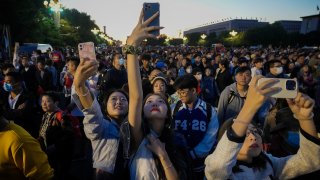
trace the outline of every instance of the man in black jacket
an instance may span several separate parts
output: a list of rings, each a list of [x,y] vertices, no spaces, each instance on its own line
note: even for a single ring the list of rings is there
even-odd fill
[[[9,120],[14,120],[16,124],[20,125],[32,135],[32,136],[37,137],[38,127],[37,121],[35,118],[35,102],[33,98],[23,89],[23,83],[21,75],[17,72],[10,72],[6,74],[4,79],[4,83],[3,87],[6,92],[2,96],[1,100],[4,102],[5,106],[4,105],[5,112],[4,117]]]
[[[29,60],[27,56],[23,56],[25,57],[22,57],[22,61],[21,62],[22,66],[21,66],[19,71],[22,76],[23,79],[25,83],[26,89],[30,92],[35,93],[37,92],[38,84],[36,77],[36,74],[37,70],[35,66],[29,64]]]
[[[99,78],[98,84],[99,86],[99,101],[102,102],[104,94],[109,91],[113,89],[121,89],[123,85],[127,83],[128,82],[127,77],[127,73],[123,66],[124,64],[124,60],[121,56],[121,55],[117,53],[118,54],[114,54],[112,58],[112,68],[109,69],[104,72]]]

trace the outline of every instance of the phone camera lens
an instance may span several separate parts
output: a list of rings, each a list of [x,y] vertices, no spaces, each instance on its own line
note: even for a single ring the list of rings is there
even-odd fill
[[[296,82],[293,80],[289,80],[287,81],[286,82],[286,89],[289,90],[296,90]]]

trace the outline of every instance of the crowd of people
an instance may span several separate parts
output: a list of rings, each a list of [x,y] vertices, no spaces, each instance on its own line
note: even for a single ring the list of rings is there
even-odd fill
[[[110,47],[98,50],[96,59],[80,59],[77,53],[57,51],[45,53],[34,51],[32,55],[20,54],[15,64],[10,61],[1,62],[0,119],[0,178],[13,179],[75,179],[75,175],[71,171],[79,160],[89,159],[89,167],[81,167],[75,171],[86,171],[91,179],[288,179],[320,176],[320,130],[319,126],[320,90],[320,49],[314,50],[288,47],[282,48],[271,47],[258,49],[249,49],[244,47],[220,49],[201,47],[178,46],[160,47],[139,46],[145,38],[156,38],[149,32],[163,28],[147,26],[158,14],[145,21],[140,15],[138,23],[128,38],[124,47]],[[282,89],[272,87],[281,78],[297,78],[299,91],[297,97],[293,99],[273,98],[269,97]],[[258,85],[258,80],[264,76],[272,79]]]

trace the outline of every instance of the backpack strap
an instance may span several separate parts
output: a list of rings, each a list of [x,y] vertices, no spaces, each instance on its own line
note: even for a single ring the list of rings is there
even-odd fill
[[[181,100],[179,100],[176,104],[173,111],[173,115],[172,116],[174,120],[175,118],[175,117],[180,108],[182,104]]]
[[[230,104],[233,100],[235,97],[235,92],[234,91],[230,91],[230,93],[228,97],[228,104]]]

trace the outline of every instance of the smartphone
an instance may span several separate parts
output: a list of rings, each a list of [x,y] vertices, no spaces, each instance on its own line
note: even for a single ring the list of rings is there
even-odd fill
[[[94,43],[92,42],[86,42],[82,43],[79,43],[78,45],[79,55],[80,59],[84,59],[87,58],[91,60],[96,60],[95,50]]]
[[[160,4],[158,3],[144,3],[143,5],[144,17],[144,21],[146,21],[148,19],[160,10]],[[160,14],[148,25],[149,26],[160,26]],[[150,33],[156,36],[159,36],[160,34],[160,30],[153,30],[155,31],[150,31]]]
[[[279,80],[279,82],[278,82],[271,87],[279,87],[283,89],[281,91],[277,93],[272,95],[271,97],[278,98],[294,98],[297,96],[298,92],[298,83],[296,79],[291,79],[279,78],[275,78]],[[265,81],[272,79],[276,79],[274,78],[262,78],[258,80],[258,85]]]

